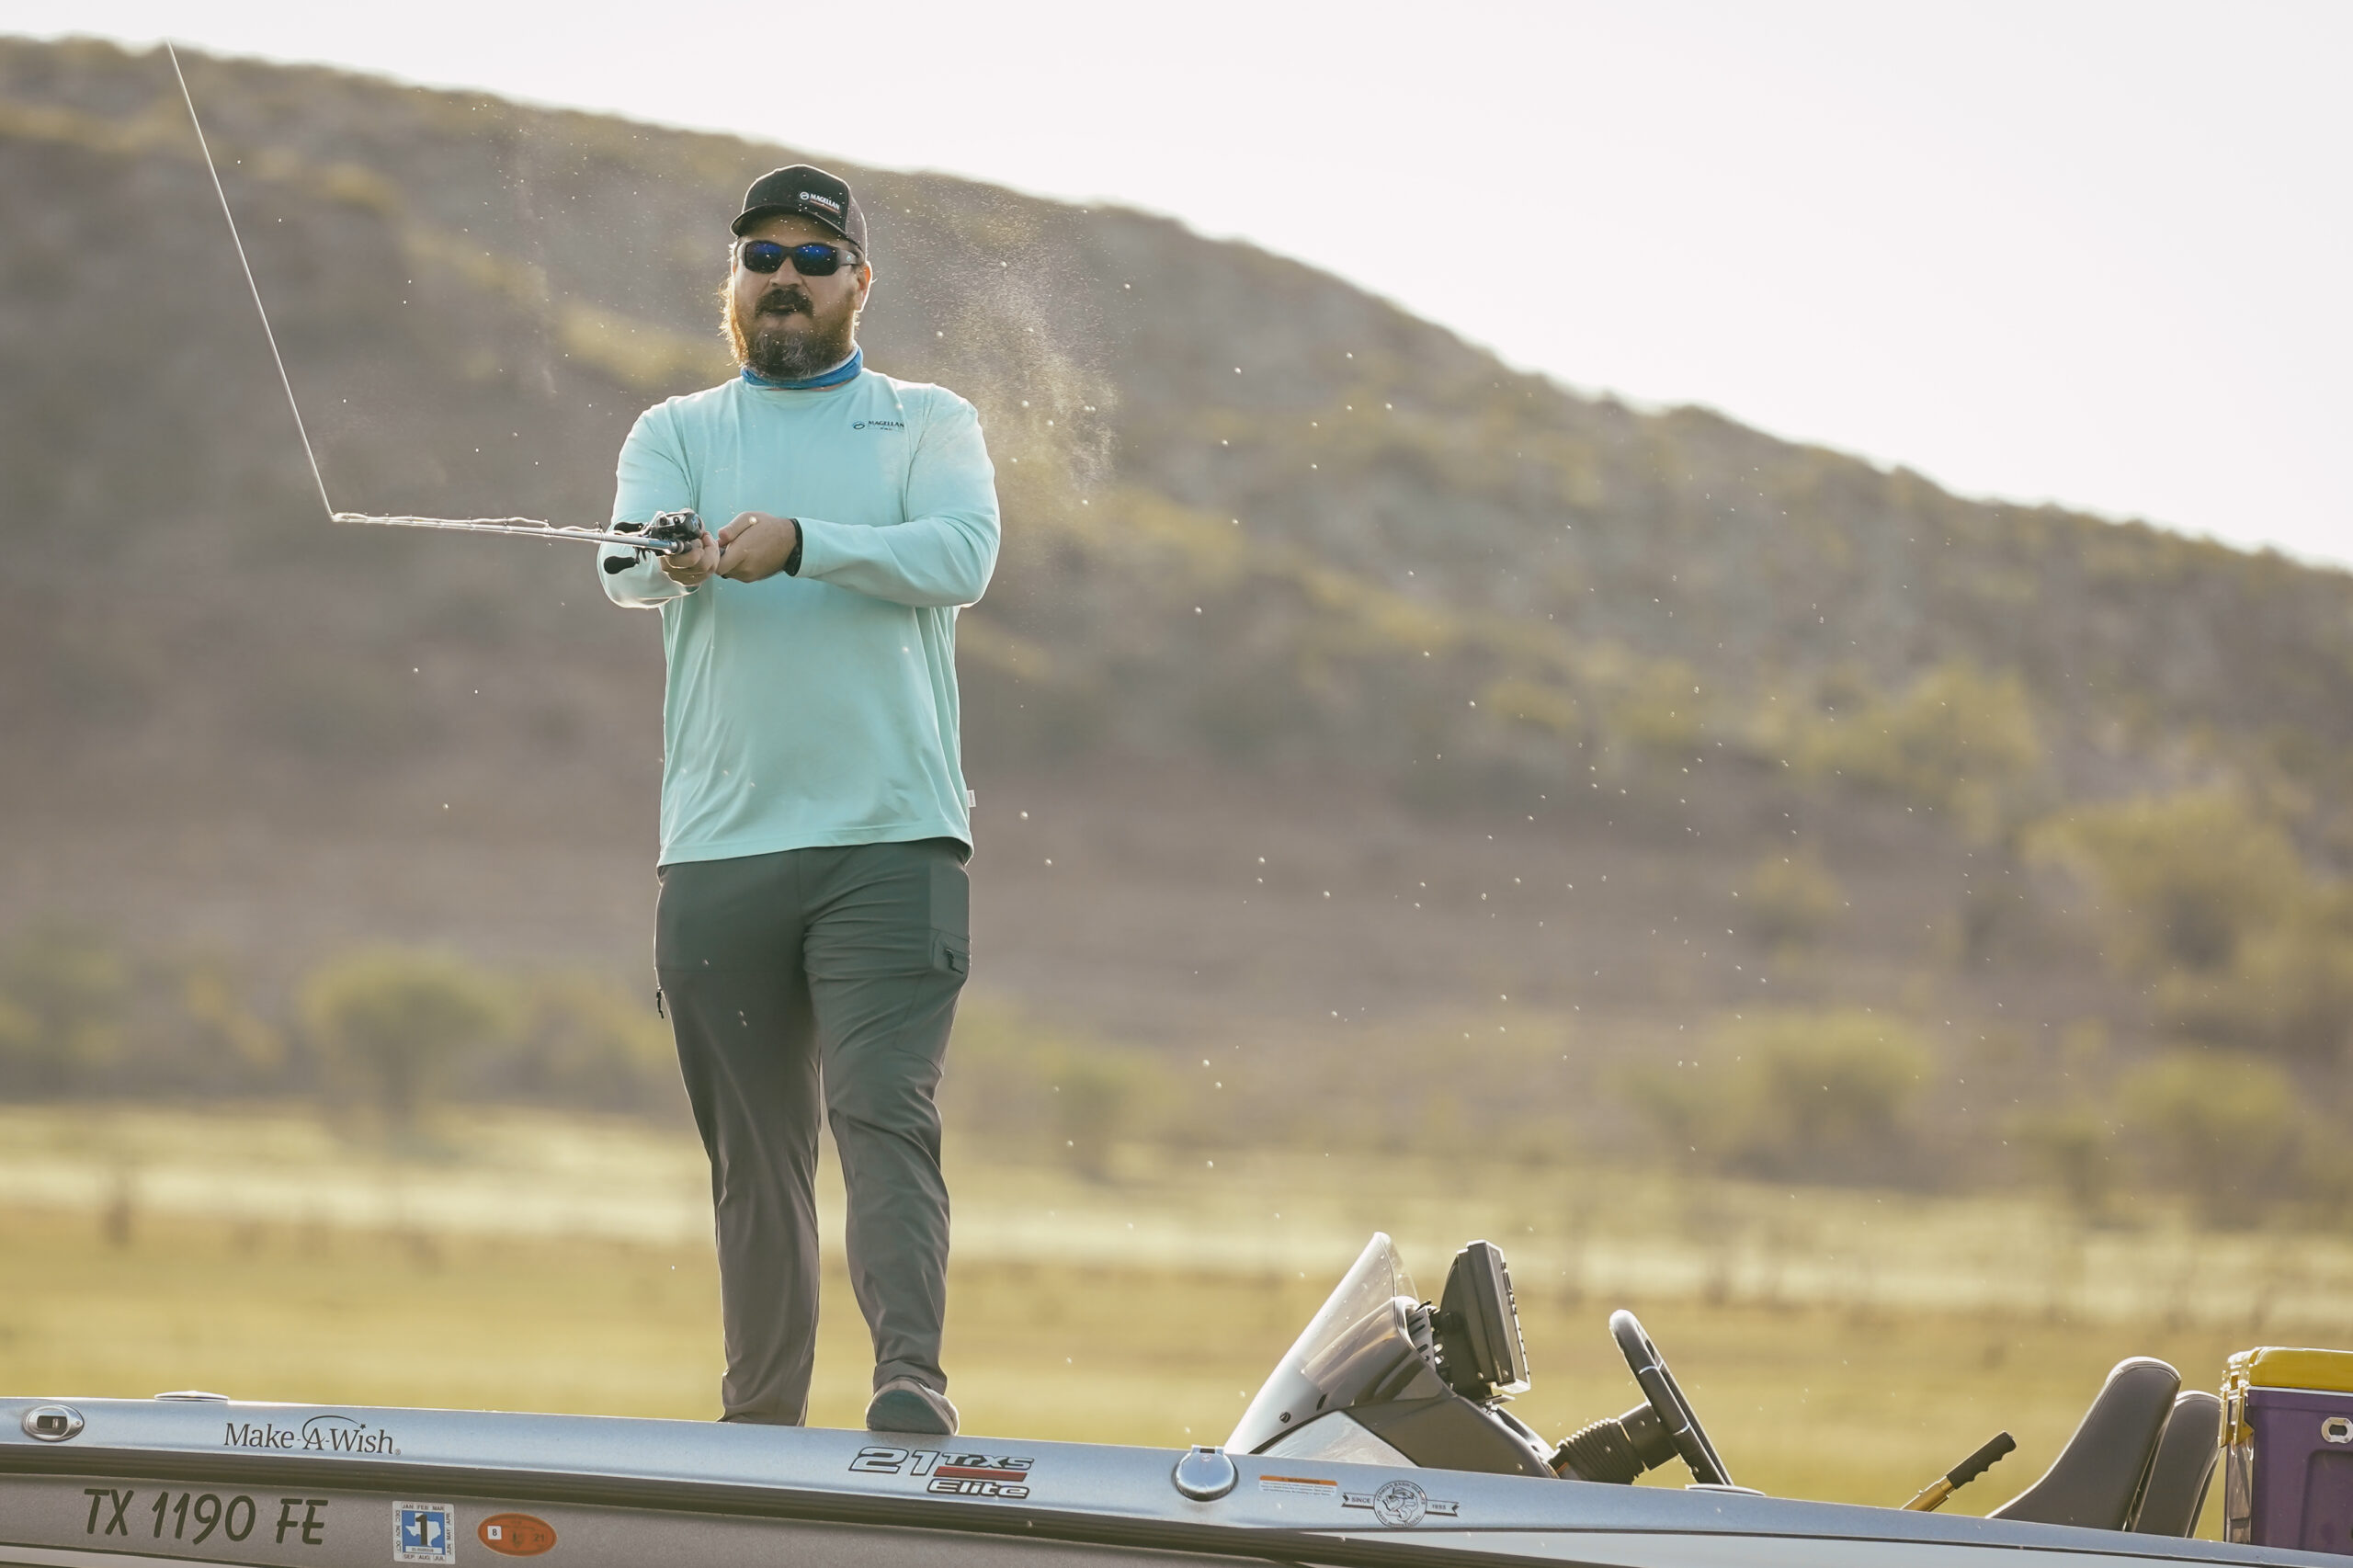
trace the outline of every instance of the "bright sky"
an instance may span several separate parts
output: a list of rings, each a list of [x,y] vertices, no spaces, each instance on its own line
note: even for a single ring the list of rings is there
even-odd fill
[[[2061,502],[2353,565],[2353,177],[2352,4],[2126,0],[1402,5],[920,0],[749,6],[699,0],[524,6],[478,0],[296,6],[280,0],[0,0],[0,27],[37,34],[87,32],[358,69],[791,142],[873,165],[947,170],[1053,197],[1122,200],[1328,268],[1568,384],[1656,403],[1700,403],[1772,432],[1911,466],[1965,494]]]

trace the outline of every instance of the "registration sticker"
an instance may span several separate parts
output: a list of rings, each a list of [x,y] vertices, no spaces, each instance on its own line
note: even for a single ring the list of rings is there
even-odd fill
[[[451,1504],[401,1502],[395,1504],[396,1528],[393,1561],[400,1563],[453,1564],[456,1561],[455,1508]]]
[[[556,1530],[545,1521],[529,1514],[509,1512],[490,1516],[478,1525],[478,1539],[493,1552],[505,1556],[517,1557],[538,1556],[552,1549],[557,1541]]]

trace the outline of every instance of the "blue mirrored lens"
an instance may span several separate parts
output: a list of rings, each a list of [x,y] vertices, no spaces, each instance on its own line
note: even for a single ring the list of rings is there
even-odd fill
[[[747,269],[759,274],[774,274],[789,257],[797,274],[813,277],[831,276],[841,267],[846,254],[838,247],[816,241],[789,247],[778,242],[765,240],[745,242],[738,250],[739,262]]]
[[[791,260],[797,273],[805,276],[830,276],[837,270],[842,259],[842,253],[837,247],[822,243],[810,243],[791,247]]]

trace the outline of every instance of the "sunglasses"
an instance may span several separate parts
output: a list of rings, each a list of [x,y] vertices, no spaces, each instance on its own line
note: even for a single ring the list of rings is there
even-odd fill
[[[812,242],[789,246],[774,240],[756,240],[741,243],[737,251],[737,259],[745,269],[761,274],[775,274],[789,261],[796,274],[808,277],[826,277],[835,274],[845,262],[857,265],[855,253],[830,244]]]

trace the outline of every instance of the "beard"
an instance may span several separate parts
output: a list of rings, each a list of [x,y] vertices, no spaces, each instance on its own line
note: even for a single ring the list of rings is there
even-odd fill
[[[781,284],[764,290],[747,316],[737,305],[732,290],[722,290],[722,315],[726,336],[737,364],[769,381],[799,380],[820,373],[847,358],[854,347],[856,312],[846,305],[831,321],[820,318],[807,291],[795,284]]]

